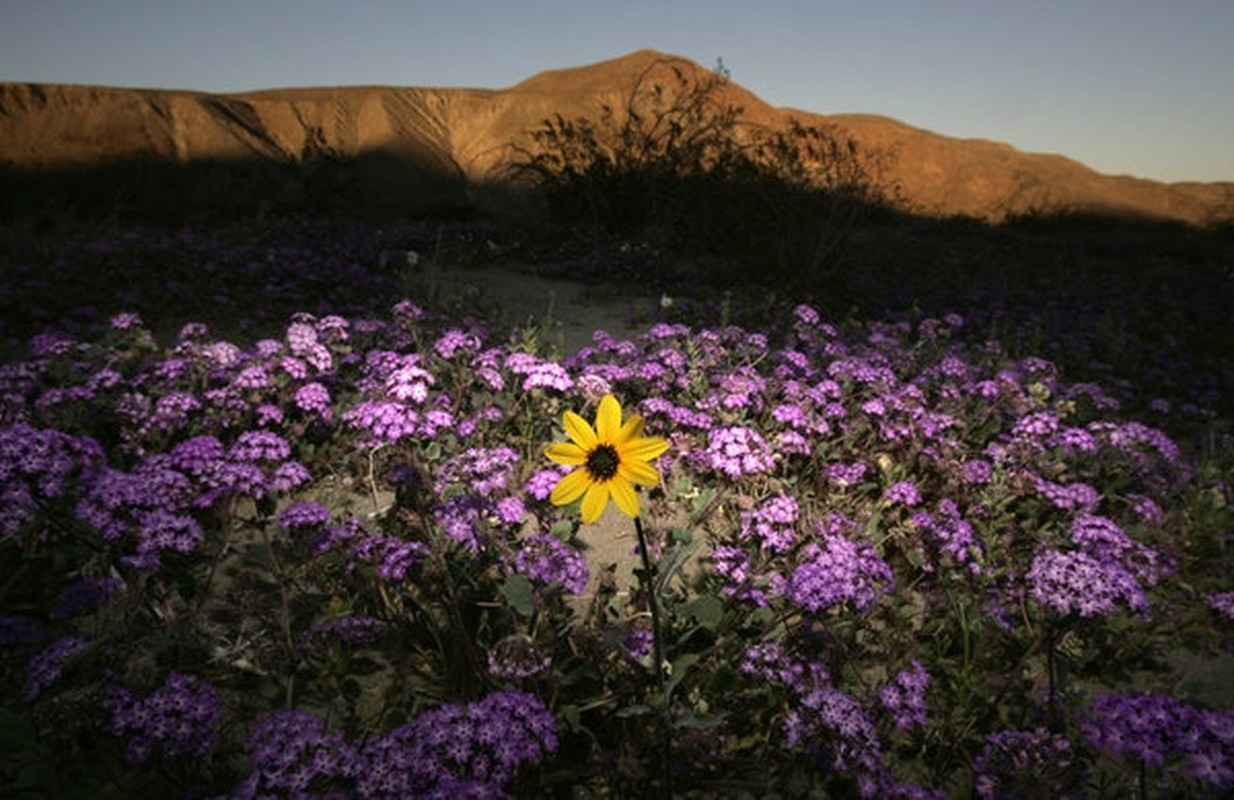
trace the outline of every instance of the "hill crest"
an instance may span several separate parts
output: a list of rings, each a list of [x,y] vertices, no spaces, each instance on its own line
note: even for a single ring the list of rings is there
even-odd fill
[[[469,187],[495,180],[517,147],[529,145],[531,131],[556,113],[568,118],[596,115],[603,106],[621,107],[637,78],[680,70],[694,78],[711,72],[688,59],[646,49],[587,65],[542,71],[504,89],[372,86],[269,89],[231,94],[62,84],[0,83],[0,165],[6,176],[37,176],[136,161],[186,166],[208,162],[296,165],[322,153],[338,159],[362,159],[353,178],[378,208],[409,213],[469,204]],[[838,127],[866,149],[896,154],[881,178],[885,188],[894,187],[904,210],[936,217],[965,216],[991,221],[1030,212],[1074,211],[1108,213],[1205,225],[1234,222],[1234,183],[1162,183],[1136,177],[1103,175],[1063,155],[1022,152],[1003,142],[950,137],[869,113],[823,115],[799,109],[772,107],[735,82],[724,83],[722,101],[741,108],[744,122],[782,128],[793,122]]]

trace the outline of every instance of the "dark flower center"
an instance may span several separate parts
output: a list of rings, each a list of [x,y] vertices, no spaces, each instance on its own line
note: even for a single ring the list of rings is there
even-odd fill
[[[612,445],[600,444],[588,454],[585,466],[592,479],[599,482],[606,481],[612,478],[616,475],[620,460],[616,450]]]

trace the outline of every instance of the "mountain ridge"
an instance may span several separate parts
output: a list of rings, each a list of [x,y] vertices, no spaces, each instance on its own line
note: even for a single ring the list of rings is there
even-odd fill
[[[424,211],[434,204],[455,207],[472,203],[471,188],[499,180],[514,153],[531,145],[531,132],[551,116],[595,116],[604,106],[621,107],[639,76],[664,76],[676,68],[694,77],[712,74],[691,60],[652,50],[640,50],[612,59],[576,67],[545,70],[503,89],[396,86],[289,87],[230,93],[63,84],[0,83],[0,168],[28,177],[138,159],[182,166],[213,160],[289,166],[326,154],[345,159],[377,154],[351,176],[361,195],[388,210]],[[721,102],[742,108],[742,122],[782,129],[792,122],[835,127],[850,135],[864,150],[895,153],[880,181],[905,211],[935,217],[965,216],[995,222],[1020,214],[1074,211],[1114,214],[1203,225],[1234,223],[1234,183],[1159,182],[1130,176],[1102,174],[1065,155],[1024,152],[1002,141],[951,137],[884,116],[869,114],[820,114],[801,109],[773,107],[733,81],[727,81],[719,88]]]

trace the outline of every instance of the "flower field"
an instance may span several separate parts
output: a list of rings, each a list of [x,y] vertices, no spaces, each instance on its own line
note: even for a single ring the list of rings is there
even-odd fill
[[[426,295],[410,251],[439,261],[548,260],[547,251],[487,231],[301,222],[214,229],[73,232],[57,238],[7,231],[0,289],[0,664],[0,787],[5,795],[72,797],[1224,797],[1234,788],[1234,561],[1229,353],[1190,351],[1212,314],[1154,286],[1135,298],[1065,299],[1056,282],[1007,297],[888,280],[900,308],[841,310],[827,298],[685,289],[635,247],[556,257],[556,270],[675,299],[630,340],[600,332],[579,352],[554,353],[531,326],[514,329],[483,295],[443,298]],[[621,586],[578,538],[611,497],[640,542],[633,587]]]

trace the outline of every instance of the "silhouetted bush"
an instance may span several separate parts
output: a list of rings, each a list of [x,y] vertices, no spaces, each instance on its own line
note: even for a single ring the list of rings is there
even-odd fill
[[[885,205],[874,180],[890,154],[862,150],[854,139],[837,127],[794,123],[786,130],[771,129],[743,119],[742,108],[724,101],[725,74],[696,75],[669,61],[656,61],[638,76],[621,106],[604,105],[598,118],[553,116],[532,133],[532,147],[517,147],[512,174],[540,189],[552,220],[586,236],[644,236],[682,248],[714,253],[757,255],[780,279],[799,274],[816,274],[835,262],[858,218]],[[673,80],[669,86],[652,76],[657,67],[669,63]]]

